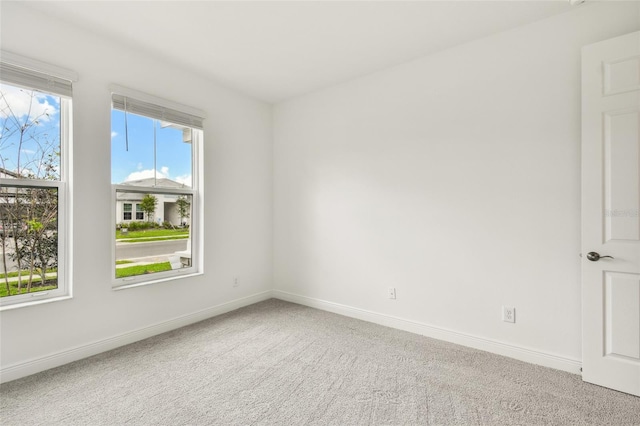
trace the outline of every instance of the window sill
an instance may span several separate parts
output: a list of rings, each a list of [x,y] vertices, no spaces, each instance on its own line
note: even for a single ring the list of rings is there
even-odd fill
[[[21,302],[0,306],[0,312],[16,309],[23,308],[40,305],[47,303],[62,301],[71,299],[74,297],[71,295],[65,295],[63,296],[53,297],[45,299],[36,300],[32,300]]]
[[[156,279],[142,282],[126,283],[122,284],[122,281],[117,281],[111,289],[116,291],[139,287],[151,285],[165,282],[184,279],[202,275],[205,273],[201,272],[191,272],[185,274],[175,275],[163,277]]]

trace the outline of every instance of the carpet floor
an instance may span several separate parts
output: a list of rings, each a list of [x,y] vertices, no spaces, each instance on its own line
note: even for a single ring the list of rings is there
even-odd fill
[[[582,382],[579,376],[278,300],[272,299],[183,328],[0,386],[0,424],[5,425],[356,425],[640,425],[640,398]]]

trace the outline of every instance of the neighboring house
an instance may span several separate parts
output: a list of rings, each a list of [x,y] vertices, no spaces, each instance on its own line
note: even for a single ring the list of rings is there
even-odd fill
[[[155,211],[151,218],[141,209],[141,202],[146,193],[128,192],[118,192],[116,199],[116,224],[129,223],[135,221],[147,221],[151,220],[157,223],[169,222],[173,225],[178,226],[184,224],[190,224],[190,218],[181,218],[179,212],[177,204],[178,196],[173,194],[161,194],[161,188],[184,188],[188,186],[166,178],[149,178],[145,179],[124,182],[120,185],[145,186],[150,188],[148,194],[154,195],[158,200]]]
[[[3,223],[7,217],[7,210],[15,201],[16,194],[15,189],[10,191],[5,189],[0,194],[0,217]],[[22,178],[21,174],[0,167],[0,179],[18,179]]]
[[[4,235],[5,231],[5,227],[6,209],[8,208],[8,204],[13,202],[13,195],[8,192],[2,191],[2,194],[0,196],[0,235]],[[16,173],[0,167],[0,178],[5,179],[11,179],[20,178],[20,175]]]
[[[124,182],[120,185],[145,186],[150,188],[150,194],[153,194],[158,200],[155,212],[151,219],[156,222],[161,223],[166,221],[176,226],[184,224],[190,224],[190,218],[181,218],[179,212],[176,201],[178,196],[170,194],[163,194],[158,192],[163,188],[183,188],[188,186],[166,178],[148,178],[139,180]],[[149,221],[148,215],[141,208],[141,200],[147,194],[135,193],[118,192],[117,196],[116,211],[116,224],[121,223],[128,223],[134,221]],[[0,178],[5,179],[19,179],[23,177],[20,174],[0,167]],[[0,208],[5,208],[6,205],[13,202],[14,195],[10,193],[5,193],[0,201]]]
[[[11,235],[12,231],[19,228],[26,229],[25,218],[19,213],[23,209],[15,210],[16,206],[16,198],[19,194],[24,196],[27,190],[24,188],[17,188],[5,184],[0,192],[0,235]],[[0,167],[0,179],[24,179],[24,176],[16,172]]]
[[[0,178],[5,179],[12,179],[21,178],[23,177],[19,174],[15,172],[8,170],[4,168],[0,167]]]

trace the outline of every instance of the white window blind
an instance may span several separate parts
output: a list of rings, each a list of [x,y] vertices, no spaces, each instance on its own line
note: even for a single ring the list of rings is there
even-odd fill
[[[152,118],[171,123],[198,129],[203,129],[203,124],[204,114],[197,110],[168,101],[150,96],[141,94],[137,96],[119,93],[117,90],[112,95],[112,107],[115,109]]]
[[[36,61],[10,54],[6,52],[2,52],[0,56],[0,80],[10,84],[37,90],[67,97],[71,97],[72,93],[72,81],[78,80],[74,73],[64,70],[52,67],[45,64],[41,64]]]

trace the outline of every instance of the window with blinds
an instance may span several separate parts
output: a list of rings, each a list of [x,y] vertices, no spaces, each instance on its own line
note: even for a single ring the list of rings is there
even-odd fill
[[[77,78],[73,72],[6,52],[0,52],[0,309],[6,309],[28,305],[49,299],[69,297],[70,292],[69,273],[71,269],[69,256],[70,232],[68,196],[70,171],[69,152],[71,143],[70,128],[72,85]]]
[[[112,95],[111,132],[111,165],[113,193],[114,271],[114,287],[121,288],[160,281],[201,271],[199,245],[201,228],[199,210],[202,201],[201,170],[199,159],[203,138],[203,114],[195,109],[146,94],[114,86]]]

